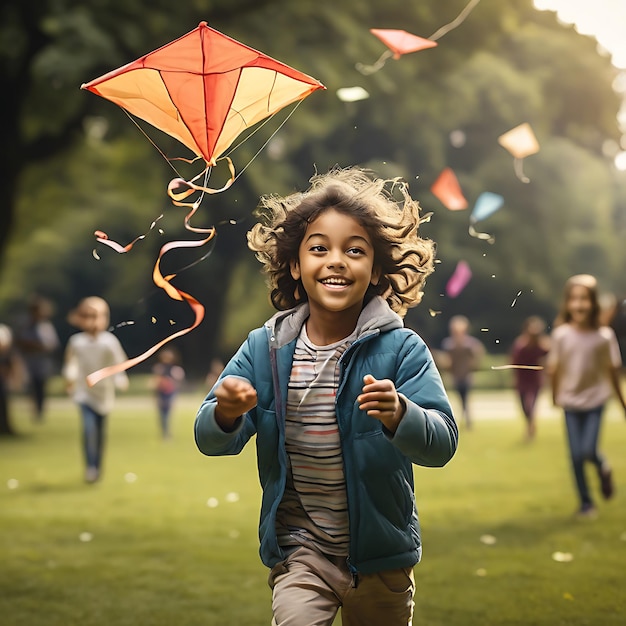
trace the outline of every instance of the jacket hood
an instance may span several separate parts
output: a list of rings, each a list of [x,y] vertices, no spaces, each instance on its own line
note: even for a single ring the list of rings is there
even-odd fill
[[[381,296],[376,296],[369,301],[363,309],[357,321],[356,330],[357,339],[370,334],[374,334],[403,327],[403,319],[393,311]],[[309,303],[305,302],[291,309],[278,312],[264,324],[268,332],[272,346],[279,348],[295,339],[298,335],[304,323],[309,316]]]

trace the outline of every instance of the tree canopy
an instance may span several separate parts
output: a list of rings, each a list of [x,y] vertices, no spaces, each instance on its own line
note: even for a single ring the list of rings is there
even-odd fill
[[[83,296],[97,294],[109,300],[117,330],[128,352],[135,354],[169,332],[169,326],[187,324],[190,313],[158,292],[151,281],[151,267],[161,244],[183,234],[181,209],[172,206],[164,191],[173,172],[119,108],[79,89],[80,84],[130,61],[191,30],[203,19],[220,31],[321,80],[329,89],[307,98],[227,192],[208,198],[197,216],[202,225],[220,224],[211,256],[180,274],[178,283],[207,306],[206,322],[178,343],[189,370],[202,374],[213,354],[229,357],[248,331],[271,313],[258,264],[246,247],[245,237],[260,195],[304,189],[313,173],[336,165],[363,164],[383,176],[404,176],[425,211],[434,213],[422,232],[437,242],[439,265],[427,284],[423,304],[408,313],[407,322],[435,346],[446,332],[447,319],[458,312],[468,315],[491,351],[503,352],[527,315],[538,313],[551,321],[564,279],[576,272],[596,273],[604,289],[621,293],[623,282],[626,179],[614,167],[607,148],[620,142],[617,116],[621,100],[611,87],[617,73],[592,40],[558,24],[553,13],[535,11],[531,0],[482,0],[462,24],[442,37],[434,48],[389,61],[381,70],[366,77],[355,69],[357,63],[372,63],[385,48],[369,28],[403,28],[425,38],[458,16],[466,0],[379,3],[269,0],[194,1],[175,6],[159,0],[148,3],[135,0],[81,3],[68,0],[10,0],[0,8],[0,66],[6,94],[3,124],[7,147],[2,154],[3,209],[0,230],[0,321],[10,321],[34,291],[50,297],[57,305],[56,325],[66,337],[65,313]],[[469,211],[448,211],[432,194],[429,187],[444,167],[453,168],[471,207],[483,190],[498,193],[506,199],[503,208],[479,226],[495,236],[493,245],[468,235]],[[532,124],[541,150],[524,161],[528,185],[515,178],[512,156],[497,143],[498,136],[524,121]],[[158,225],[127,256],[96,248],[93,232],[99,228],[120,242],[131,241],[163,213]],[[445,297],[445,285],[459,259],[469,263],[474,276],[458,298]],[[237,163],[247,165],[284,118],[278,116],[273,126],[248,140],[237,151]],[[341,102],[336,89],[359,85],[371,95],[360,102]],[[172,272],[195,259],[182,253],[166,261]],[[168,138],[158,137],[159,147],[169,154],[179,149]]]

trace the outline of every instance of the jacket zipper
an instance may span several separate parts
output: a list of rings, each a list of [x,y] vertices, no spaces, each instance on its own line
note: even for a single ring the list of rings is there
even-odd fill
[[[342,442],[345,440],[341,422],[339,418],[337,403],[346,381],[348,372],[352,364],[354,355],[363,343],[379,333],[371,333],[354,341],[339,359],[340,371],[340,379],[335,400],[335,411],[340,438]],[[346,456],[344,446],[342,445],[342,452],[344,467],[344,475],[346,478],[346,497],[348,501],[348,508],[350,535],[349,552],[346,561],[348,568],[352,575],[352,586],[357,589],[358,583],[358,571],[351,561],[351,556],[354,552],[355,534],[352,527],[353,523],[354,515],[352,514],[353,506],[348,494],[348,481],[346,473]],[[353,466],[351,457],[349,466]],[[356,497],[354,493],[352,498]],[[351,450],[349,454],[351,456]]]
[[[284,471],[281,474],[281,486],[280,484],[281,498],[277,502],[272,505],[271,514],[275,523],[277,509],[284,494],[287,468],[288,466],[285,447],[284,418],[284,410],[282,399],[282,394],[279,383],[278,374],[277,349],[271,345],[276,343],[276,338],[272,329],[270,337],[269,354],[272,374],[272,378],[275,400],[275,407],[276,419],[279,436],[279,461]],[[282,550],[276,541],[276,546],[280,554]]]

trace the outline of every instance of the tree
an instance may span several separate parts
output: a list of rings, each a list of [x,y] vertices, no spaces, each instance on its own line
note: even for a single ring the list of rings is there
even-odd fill
[[[322,171],[334,165],[364,164],[382,175],[405,175],[425,211],[435,214],[422,231],[437,242],[440,264],[428,283],[424,303],[406,319],[434,343],[445,331],[445,319],[457,312],[467,312],[478,326],[492,329],[492,349],[501,351],[527,313],[553,314],[555,295],[568,273],[584,264],[610,288],[618,279],[622,252],[624,180],[613,173],[610,160],[602,154],[605,142],[620,138],[615,119],[620,103],[610,87],[615,73],[607,59],[597,55],[593,41],[559,25],[551,13],[537,12],[530,0],[504,4],[498,0],[483,0],[461,26],[442,37],[437,48],[392,60],[378,73],[363,77],[354,64],[374,61],[383,45],[367,31],[371,27],[401,27],[426,37],[459,14],[466,0],[376,3],[315,1],[193,2],[172,14],[171,3],[109,2],[106,9],[97,4],[10,2],[6,22],[23,41],[38,41],[33,33],[26,35],[21,6],[42,17],[34,22],[45,40],[24,62],[26,46],[13,56],[29,69],[18,118],[23,146],[55,145],[55,159],[33,159],[48,152],[24,148],[17,198],[18,211],[0,282],[0,316],[11,315],[26,290],[43,290],[65,310],[90,288],[111,300],[117,322],[135,320],[135,326],[116,329],[133,354],[168,332],[169,319],[183,325],[186,315],[159,298],[150,282],[150,266],[164,238],[180,236],[180,215],[163,194],[169,175],[166,164],[116,106],[78,90],[78,85],[190,30],[203,18],[230,35],[320,79],[329,89],[306,100],[227,193],[209,198],[197,217],[202,225],[234,219],[238,224],[221,224],[211,257],[179,275],[180,285],[195,289],[207,307],[207,321],[179,343],[192,372],[201,373],[211,353],[227,357],[241,340],[246,328],[261,323],[268,311],[265,291],[241,287],[261,284],[257,266],[244,241],[259,195],[302,189],[315,170]],[[455,170],[471,205],[484,189],[503,194],[506,205],[483,226],[497,236],[493,246],[468,236],[468,212],[450,213],[429,192],[436,175],[448,164]],[[530,121],[539,138],[542,151],[525,162],[532,184],[524,185],[514,177],[511,156],[497,144],[497,136],[523,121]],[[100,249],[100,261],[93,258],[93,229],[103,229],[118,241],[132,241],[161,212],[163,236],[155,229],[126,256]],[[475,274],[469,288],[455,300],[441,298],[447,279],[460,258],[469,260]],[[272,132],[264,129],[236,150],[239,167],[251,160]],[[343,103],[334,96],[339,86],[365,86],[371,98],[357,103]],[[453,146],[449,138],[452,131],[463,131],[466,144]],[[193,262],[194,258],[171,258],[172,271]],[[233,307],[243,292],[246,306]]]

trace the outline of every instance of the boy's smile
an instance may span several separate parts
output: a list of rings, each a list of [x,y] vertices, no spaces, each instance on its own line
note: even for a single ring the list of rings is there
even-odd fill
[[[361,310],[365,294],[370,284],[378,282],[379,272],[374,267],[374,251],[369,234],[361,224],[350,216],[329,208],[309,224],[300,245],[298,260],[291,263],[291,273],[295,280],[300,279],[308,297],[312,315],[334,312],[350,312],[355,322]]]

